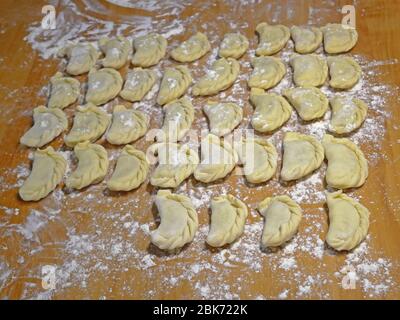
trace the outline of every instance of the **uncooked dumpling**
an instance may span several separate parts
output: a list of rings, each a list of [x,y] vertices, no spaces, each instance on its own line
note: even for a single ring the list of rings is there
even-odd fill
[[[159,190],[156,197],[155,201],[161,220],[161,222],[157,229],[151,234],[151,242],[159,248],[165,250],[171,250],[183,247],[186,244],[192,241],[198,228],[198,219],[197,214],[189,198],[183,195],[175,194],[172,193],[168,190]]]
[[[281,245],[291,239],[297,231],[302,217],[302,210],[298,204],[286,195],[281,195],[279,196],[269,197],[260,202],[258,209],[261,214],[265,219],[261,242],[262,247],[276,247]]]
[[[68,122],[67,118],[65,114],[62,110],[55,108],[53,109],[47,108],[44,106],[39,106],[33,110],[33,115],[34,125],[20,138],[20,143],[25,145],[29,147],[41,147],[45,145],[50,142],[59,135],[60,135],[62,131],[66,130],[68,126]]]
[[[87,141],[93,142],[100,138],[107,128],[110,122],[110,118],[108,114],[101,109],[90,103],[85,106],[78,106],[74,118],[73,125],[70,131],[64,138],[65,144],[70,147],[74,147],[77,143],[89,140]]]
[[[326,61],[318,56],[314,54],[302,55],[294,54],[290,59],[290,64],[293,69],[293,80],[297,86],[313,86],[317,87],[323,85],[327,77],[328,73],[328,67]]]
[[[149,117],[144,113],[138,110],[132,109],[128,109],[122,105],[117,105],[114,107],[111,125],[106,135],[106,138],[109,143],[117,145],[126,144],[133,142],[144,136],[148,129]]]
[[[349,89],[353,87],[358,82],[361,77],[362,70],[358,63],[354,59],[350,57],[344,56],[331,56],[327,57],[327,61],[329,68],[330,79],[329,83],[332,88],[339,89]]]
[[[284,153],[283,154],[283,163],[281,173],[281,179],[284,181],[290,181],[299,179],[308,175],[320,167],[324,159],[324,149],[320,142],[315,138],[311,136],[294,132],[287,132],[284,137],[283,144]]]
[[[284,76],[286,72],[285,66],[279,58],[271,57],[256,57],[252,59],[251,63],[254,69],[249,78],[248,83],[248,87],[254,88],[268,89],[278,84]]]
[[[233,170],[238,160],[238,155],[231,145],[227,142],[212,134],[209,134],[201,140],[201,163],[197,167],[194,173],[194,176],[196,180],[206,183],[212,182],[225,177]]]
[[[325,155],[328,161],[328,165],[326,173],[326,181],[328,185],[334,188],[341,189],[360,187],[366,181],[368,174],[368,164],[364,155],[357,145],[352,142],[348,139],[344,138],[339,139],[327,134],[325,134],[322,141],[325,151]]]
[[[143,69],[139,67],[132,70],[128,71],[124,85],[123,89],[119,94],[122,98],[131,102],[141,101],[154,85],[157,79],[156,73],[150,69]]]
[[[182,97],[182,98],[171,102],[164,106],[165,115],[163,125],[160,131],[157,135],[157,141],[166,141],[173,142],[180,141],[187,133],[191,127],[192,123],[193,123],[195,111],[191,102],[188,97]]]
[[[368,108],[366,104],[361,100],[356,98],[352,98],[340,96],[337,95],[330,100],[332,112],[329,128],[330,131],[339,134],[346,134],[351,132],[357,129],[361,126],[365,119],[367,115]]]
[[[232,58],[222,58],[213,62],[210,69],[204,76],[197,81],[193,87],[192,92],[193,96],[202,96],[213,95],[230,87],[235,81],[239,74],[240,68],[238,61]]]
[[[247,38],[243,35],[239,33],[226,33],[220,45],[219,52],[219,56],[225,58],[229,58],[239,59],[247,50],[249,46],[249,42]]]
[[[166,68],[161,82],[157,100],[158,105],[163,105],[181,97],[185,93],[192,82],[192,78],[189,69],[185,66],[177,66],[173,68]]]
[[[167,45],[167,40],[162,36],[156,33],[151,33],[146,35],[139,37],[133,40],[134,53],[131,61],[132,65],[137,66],[144,67],[149,67],[155,65],[165,56]]]
[[[286,44],[290,37],[290,29],[283,25],[270,25],[266,23],[261,23],[257,25],[256,30],[259,36],[259,44],[256,50],[256,55],[261,56],[268,55],[272,55],[280,51]]]
[[[297,87],[295,88],[290,88],[283,91],[283,95],[288,99],[290,103],[296,110],[299,115],[303,120],[308,121],[316,119],[323,117],[329,106],[329,100],[321,90],[317,88],[313,87]]]
[[[80,92],[80,83],[78,80],[71,77],[65,77],[61,72],[57,72],[54,76],[50,78],[51,89],[48,104],[48,108],[58,108],[62,109],[76,102],[79,96]]]
[[[211,200],[211,224],[209,233],[206,242],[211,246],[216,247],[220,247],[233,242],[240,237],[244,230],[244,226],[248,215],[248,210],[245,204],[240,200],[229,194],[225,195],[217,196]]]
[[[79,44],[69,44],[62,48],[58,53],[59,56],[62,57],[66,56],[68,60],[68,63],[66,67],[66,73],[73,75],[80,75],[86,73],[93,68],[97,60],[101,53],[92,45],[88,43],[81,43]]]
[[[290,104],[281,96],[274,93],[267,93],[260,89],[252,88],[250,95],[250,101],[255,107],[251,122],[253,128],[258,131],[264,133],[271,132],[280,127],[290,118],[292,111]]]
[[[25,201],[37,201],[45,197],[56,188],[57,185],[62,181],[67,165],[67,163],[63,156],[57,152],[56,153],[52,147],[48,147],[42,150],[39,149],[35,152],[33,161],[32,170],[28,178],[24,182],[22,186],[19,190],[20,197]]]
[[[157,143],[149,147],[148,153],[152,154],[158,158],[158,165],[151,176],[150,183],[154,186],[165,188],[175,188],[178,186],[193,173],[199,162],[197,151],[192,150],[186,145],[180,145],[176,143]]]
[[[77,144],[74,148],[74,153],[78,160],[78,165],[74,172],[67,178],[66,185],[68,188],[81,189],[90,185],[101,182],[104,178],[107,172],[109,163],[108,159],[107,152],[100,144],[91,144],[88,140]]]
[[[338,24],[328,24],[321,28],[324,38],[324,48],[327,53],[333,54],[346,52],[352,49],[355,45],[358,39],[358,34],[355,28],[348,25]]]
[[[130,145],[126,145],[122,150],[121,154],[118,158],[114,171],[111,177],[107,182],[107,186],[110,190],[117,191],[129,191],[138,188],[145,180],[148,174],[149,168],[149,164],[144,153]]]
[[[104,68],[99,70],[93,69],[89,72],[88,79],[88,89],[86,95],[86,101],[97,105],[105,104],[106,103],[118,95],[122,88],[123,80],[119,72],[111,68]]]
[[[99,46],[101,50],[105,56],[101,61],[102,67],[118,69],[125,65],[132,50],[130,41],[122,36],[118,36],[113,38],[104,37],[99,40]]]
[[[209,101],[204,105],[203,110],[207,117],[209,121],[210,132],[217,136],[223,136],[231,132],[235,128],[239,125],[243,117],[243,111],[241,107],[236,104],[232,102],[228,102],[224,103],[212,101]]]
[[[327,193],[327,203],[329,211],[329,228],[326,239],[329,246],[339,251],[346,250],[352,250],[363,241],[367,234],[369,226],[369,210],[357,201],[351,198],[340,190],[332,193]]]
[[[211,47],[206,35],[200,32],[198,32],[187,40],[183,42],[177,47],[171,51],[171,57],[175,60],[179,62],[191,62],[197,60],[203,56],[209,51]]]
[[[278,155],[276,149],[272,143],[264,139],[258,138],[245,138],[235,146],[241,162],[244,167],[244,173],[248,182],[253,183],[261,183],[267,181],[272,178],[276,171]]]
[[[322,33],[320,29],[316,27],[302,27],[294,26],[290,28],[291,36],[294,42],[295,46],[295,51],[302,54],[311,53],[315,51],[319,47],[322,42],[323,37]]]

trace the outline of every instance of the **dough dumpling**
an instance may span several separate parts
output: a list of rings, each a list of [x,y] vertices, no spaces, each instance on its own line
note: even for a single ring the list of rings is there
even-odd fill
[[[347,25],[337,24],[328,24],[320,29],[323,31],[324,44],[324,48],[327,53],[333,54],[346,52],[352,49],[355,45],[358,39],[358,35],[357,31],[353,28]]]
[[[183,247],[186,244],[192,241],[198,228],[198,219],[197,214],[190,199],[184,195],[174,194],[167,190],[159,190],[156,197],[155,201],[161,220],[161,222],[157,229],[151,234],[151,242],[159,248],[165,250],[172,250]]]
[[[192,150],[186,145],[180,145],[176,143],[156,143],[149,147],[148,153],[157,156],[158,160],[158,165],[151,176],[150,183],[154,186],[162,188],[175,188],[178,186],[193,173],[199,162],[197,151]]]
[[[139,66],[144,68],[149,67],[155,65],[165,56],[167,47],[167,40],[162,36],[156,33],[152,33],[139,37],[133,40],[133,44],[134,52],[131,62],[133,66]]]
[[[210,44],[206,35],[200,32],[198,32],[187,40],[183,42],[177,47],[171,51],[171,57],[175,60],[179,62],[191,62],[196,60],[200,58],[206,54],[211,48]]]
[[[211,200],[211,224],[209,233],[206,240],[207,244],[213,247],[220,247],[233,242],[239,238],[243,232],[247,216],[248,216],[248,210],[245,204],[240,200],[229,194],[225,195],[217,196]]]
[[[290,64],[293,69],[293,80],[297,86],[312,86],[317,87],[323,85],[328,75],[328,67],[326,61],[314,54],[301,55],[295,54],[290,59]]]
[[[278,195],[280,196],[268,197],[259,203],[258,209],[262,216],[264,216],[264,227],[261,241],[262,247],[276,247],[282,245],[293,237],[297,231],[302,217],[302,210],[298,204],[286,195]]]
[[[109,162],[107,152],[104,147],[98,144],[91,144],[88,140],[77,144],[74,148],[74,153],[78,160],[78,165],[75,171],[67,178],[66,183],[67,188],[81,189],[90,185],[98,183],[102,181],[107,173]]]
[[[210,69],[206,74],[198,80],[193,87],[192,92],[193,96],[202,96],[213,95],[230,87],[235,81],[239,74],[240,68],[238,61],[232,58],[222,58],[213,62]]]
[[[311,136],[294,132],[287,132],[284,137],[283,144],[284,153],[283,154],[283,163],[281,173],[281,179],[284,181],[290,181],[299,179],[304,177],[320,167],[324,159],[324,149],[320,142],[315,138]]]
[[[239,33],[226,33],[220,45],[219,52],[219,56],[225,58],[230,58],[239,59],[247,50],[249,46],[249,42],[247,38],[243,35]]]
[[[177,66],[173,68],[166,68],[163,77],[161,81],[160,87],[157,99],[157,103],[161,106],[181,97],[185,93],[192,82],[192,78],[189,69],[185,66]]]
[[[64,131],[68,126],[68,122],[67,118],[65,114],[62,110],[55,108],[53,109],[47,108],[44,106],[39,106],[33,110],[33,115],[34,125],[20,138],[20,143],[25,145],[29,147],[41,147],[45,145],[50,142]]]
[[[283,95],[287,98],[290,103],[296,110],[298,114],[303,120],[308,121],[317,119],[323,117],[328,109],[329,105],[329,100],[321,90],[317,88],[313,87],[297,87],[284,90]]]
[[[156,73],[150,69],[143,69],[139,67],[132,70],[128,71],[124,85],[122,90],[119,95],[124,99],[132,102],[141,101],[145,96],[151,89],[155,83],[157,79]]]
[[[79,96],[80,92],[80,83],[78,80],[71,77],[65,77],[61,72],[57,72],[54,76],[50,78],[51,89],[48,104],[48,108],[58,108],[62,109],[76,102]]]
[[[45,149],[39,149],[35,151],[32,168],[32,170],[29,176],[24,182],[22,186],[19,190],[20,197],[25,201],[37,201],[45,197],[56,188],[57,185],[61,182],[67,167],[67,163],[63,156],[55,151],[52,147],[48,147]]]
[[[102,67],[118,69],[125,65],[132,50],[130,41],[122,36],[118,36],[113,38],[104,37],[99,40],[99,46],[101,50],[105,56],[101,61]]]
[[[130,145],[126,145],[122,150],[121,154],[118,158],[114,171],[110,179],[108,180],[107,185],[108,188],[113,191],[129,191],[137,188],[145,181],[149,171],[149,164],[147,160],[146,155],[141,151],[136,149]]]
[[[277,85],[282,79],[286,73],[286,69],[285,66],[279,58],[271,57],[256,57],[252,59],[251,63],[254,69],[249,78],[248,83],[249,88],[255,88],[268,89],[273,87]]]
[[[319,28],[315,27],[304,27],[294,26],[290,28],[291,36],[294,42],[295,46],[295,51],[302,54],[311,53],[315,51],[319,47],[322,42],[323,36],[322,32]]]
[[[327,57],[327,61],[329,68],[330,79],[329,83],[332,88],[339,89],[349,89],[353,87],[360,80],[362,71],[359,65],[353,58],[344,56],[331,56]]]
[[[325,155],[328,161],[328,165],[326,173],[326,181],[329,186],[339,189],[343,189],[359,187],[364,184],[368,175],[368,164],[363,153],[356,144],[345,138],[335,138],[331,135],[325,134],[322,141],[325,151]]]
[[[259,36],[259,42],[258,46],[256,50],[256,55],[261,56],[272,55],[280,51],[286,44],[290,37],[290,29],[283,25],[270,25],[266,23],[261,23],[257,25],[256,30]]]
[[[327,193],[327,203],[329,211],[329,228],[326,239],[328,245],[338,251],[347,250],[351,250],[357,246],[363,241],[367,234],[369,226],[369,210],[357,201],[351,198],[340,190],[332,193]]]
[[[191,127],[194,120],[195,111],[191,102],[188,97],[182,97],[182,98],[171,102],[164,106],[165,115],[163,125],[157,137],[157,141],[166,141],[173,142],[180,141],[187,133]]]
[[[119,72],[114,69],[110,68],[104,68],[99,70],[93,69],[89,72],[88,79],[88,89],[86,95],[86,102],[89,102],[98,105],[104,104],[114,98],[118,95],[122,88],[123,80]]]
[[[101,109],[90,103],[85,106],[78,106],[74,118],[73,125],[69,133],[64,137],[64,141],[67,146],[72,147],[79,143],[87,140],[93,142],[100,138],[107,128],[110,122],[110,118],[108,114]]]
[[[79,44],[70,44],[65,46],[58,52],[58,56],[63,57],[67,56],[68,62],[66,68],[66,72],[71,75],[80,75],[86,73],[93,68],[97,60],[101,53],[92,45],[88,43],[81,43]]]
[[[292,108],[285,98],[281,96],[274,93],[267,93],[261,89],[251,88],[250,99],[251,103],[254,105],[255,109],[252,118],[251,123],[253,128],[258,131],[264,133],[271,132],[282,126],[282,125],[291,118]]]
[[[222,136],[226,135],[239,125],[243,117],[243,111],[241,107],[236,104],[232,102],[228,102],[224,103],[212,101],[208,101],[206,105],[204,105],[203,110],[207,117],[209,121],[210,132],[217,136]]]
[[[332,112],[329,128],[330,131],[339,134],[346,134],[351,132],[357,129],[361,126],[365,119],[367,115],[368,108],[366,104],[361,100],[356,98],[352,98],[340,96],[334,96],[330,101]]]
[[[278,156],[276,149],[272,143],[264,139],[256,138],[245,138],[235,146],[244,169],[244,173],[248,182],[253,183],[260,183],[265,182],[272,178],[276,171]]]
[[[201,163],[197,167],[194,173],[195,179],[204,183],[212,182],[225,177],[233,170],[238,160],[238,155],[231,145],[227,142],[212,134],[209,134],[201,140]]]

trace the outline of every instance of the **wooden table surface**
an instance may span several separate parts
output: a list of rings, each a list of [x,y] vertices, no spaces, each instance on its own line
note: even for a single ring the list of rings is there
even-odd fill
[[[32,150],[19,145],[19,138],[32,124],[32,108],[46,103],[46,90],[50,77],[58,70],[63,70],[65,63],[48,54],[67,40],[85,39],[95,41],[103,34],[115,34],[119,31],[129,37],[153,30],[166,34],[171,48],[197,30],[209,35],[213,50],[197,62],[189,65],[195,80],[203,74],[206,66],[216,57],[216,49],[224,33],[238,30],[250,38],[250,51],[241,60],[241,75],[233,87],[214,99],[237,101],[244,109],[244,120],[241,127],[248,127],[252,108],[248,101],[246,78],[251,70],[249,62],[257,43],[254,27],[262,21],[292,25],[311,24],[321,26],[329,22],[341,22],[340,8],[349,1],[187,1],[186,5],[172,1],[153,1],[153,5],[129,7],[127,1],[75,0],[67,5],[62,1],[54,1],[57,17],[57,30],[40,31],[41,9],[46,1],[24,1],[2,0],[0,6],[0,154],[0,299],[152,299],[230,298],[349,299],[400,299],[399,283],[400,201],[400,114],[399,103],[400,65],[396,59],[400,57],[399,29],[400,1],[359,1],[355,3],[359,40],[352,53],[363,67],[363,82],[351,93],[362,97],[370,106],[367,121],[359,131],[349,137],[358,143],[368,158],[370,174],[365,185],[349,193],[371,210],[371,223],[368,237],[358,249],[349,253],[337,253],[323,245],[328,225],[327,212],[323,198],[325,165],[313,176],[289,186],[280,185],[278,173],[272,181],[259,186],[247,185],[242,176],[233,174],[223,181],[205,187],[189,178],[177,191],[192,198],[199,214],[200,227],[194,241],[178,253],[165,254],[150,244],[149,232],[157,227],[157,213],[152,204],[156,190],[146,183],[137,190],[126,193],[109,193],[104,182],[80,191],[69,191],[62,185],[46,198],[36,203],[25,203],[18,198],[18,188],[29,172]],[[261,252],[259,245],[263,222],[256,210],[257,203],[267,196],[280,193],[288,194],[298,199],[304,213],[299,232],[293,240],[277,251]],[[251,210],[243,237],[234,245],[220,249],[211,249],[205,245],[209,222],[209,201],[212,196],[229,192],[244,200]],[[325,129],[316,123],[302,124],[294,113],[292,119],[271,138],[278,147],[284,131],[294,130],[321,135]],[[155,94],[136,106],[151,115],[151,128],[158,128],[162,122],[162,109],[155,104]],[[56,288],[42,288],[43,266],[55,267]],[[206,98],[192,98],[197,113],[194,128],[199,129],[208,126],[201,109]],[[341,284],[345,274],[343,268],[351,265],[358,278],[353,289],[344,289]],[[71,150],[65,147],[60,136],[50,145],[66,154],[71,169],[76,165]],[[120,148],[107,144],[103,138],[100,142],[109,152],[111,172]],[[159,71],[175,63],[166,57],[155,69]],[[118,98],[103,107],[110,113],[116,103],[130,104]],[[289,44],[280,54],[286,61],[293,49]],[[76,104],[65,109],[71,125]],[[143,150],[151,143],[143,138],[134,145]],[[286,82],[276,90],[291,85],[290,72]],[[82,76],[78,79],[84,84],[86,77]],[[126,74],[126,66],[120,72]]]

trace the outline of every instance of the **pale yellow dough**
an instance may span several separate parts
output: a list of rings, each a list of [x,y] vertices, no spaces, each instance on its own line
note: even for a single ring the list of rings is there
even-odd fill
[[[167,40],[162,36],[156,33],[152,33],[139,37],[133,40],[134,53],[131,61],[132,65],[137,66],[144,67],[142,68],[149,67],[155,65],[165,56],[167,47]]]
[[[189,69],[185,66],[177,66],[173,68],[166,68],[163,77],[161,81],[160,87],[157,98],[157,102],[160,106],[168,103],[184,95],[188,88],[192,82],[192,78]]]
[[[206,240],[207,244],[213,247],[220,247],[233,242],[241,236],[244,230],[246,219],[248,215],[248,210],[245,204],[237,198],[229,194],[225,195],[217,196],[211,200],[211,224],[209,233]]]
[[[238,59],[245,54],[249,46],[249,42],[247,38],[243,35],[239,33],[226,33],[220,45],[219,52],[219,56],[225,58],[231,58]]]
[[[236,104],[232,102],[228,102],[224,103],[213,101],[207,101],[203,108],[203,110],[207,117],[209,121],[210,132],[217,136],[222,136],[226,135],[239,125],[242,120],[243,116],[243,111],[241,107]]]
[[[132,109],[128,109],[122,105],[116,105],[113,110],[112,120],[111,125],[106,135],[106,139],[109,143],[117,145],[126,144],[133,142],[144,136],[148,129],[150,119],[146,114],[138,110]]]
[[[353,87],[360,80],[362,72],[361,68],[357,62],[353,58],[345,56],[331,56],[327,57],[327,61],[329,68],[330,79],[329,83],[332,88],[339,89],[349,89]]]
[[[78,80],[71,77],[65,77],[61,72],[57,72],[54,76],[50,78],[51,89],[49,97],[48,106],[50,108],[58,108],[62,109],[76,102],[79,96],[80,92],[80,83]]]
[[[206,54],[211,48],[210,44],[206,35],[200,32],[198,32],[187,40],[183,42],[177,47],[171,51],[171,57],[175,60],[179,62],[191,62],[196,60],[200,58]]]
[[[93,69],[89,72],[88,79],[88,89],[86,95],[86,102],[89,102],[98,105],[104,104],[114,98],[118,95],[122,88],[123,80],[119,72],[114,69],[110,68],[104,68],[99,70]]]
[[[259,42],[258,46],[256,50],[256,55],[261,56],[272,55],[280,51],[286,44],[290,37],[290,29],[283,25],[270,25],[266,23],[261,23],[257,25],[256,30],[259,36]]]
[[[131,44],[129,40],[122,36],[118,36],[113,38],[105,37],[101,38],[98,43],[101,50],[105,56],[101,61],[102,67],[118,69],[125,65],[128,60],[129,56],[132,50]]]
[[[130,145],[126,145],[119,156],[113,173],[110,179],[108,180],[107,185],[108,188],[113,191],[129,191],[137,188],[145,181],[149,171],[149,164],[147,160],[146,155],[141,151],[136,149]]]
[[[62,181],[67,165],[67,163],[63,156],[59,153],[54,151],[53,147],[47,147],[46,149],[36,150],[33,161],[32,170],[28,178],[24,182],[22,186],[19,190],[20,197],[25,201],[37,201],[45,197],[56,188],[57,185]]]
[[[252,118],[251,123],[253,128],[258,131],[264,133],[271,132],[282,126],[285,122],[289,120],[292,112],[292,108],[288,102],[281,96],[274,93],[267,93],[261,89],[251,88],[250,99],[251,103],[254,105],[255,109]]]
[[[327,53],[334,54],[346,52],[350,50],[354,47],[357,42],[358,38],[358,34],[356,30],[348,25],[336,24],[328,24],[320,29],[323,31],[324,43],[324,48]]]
[[[368,174],[368,164],[364,155],[357,145],[345,138],[336,138],[330,135],[325,134],[322,141],[325,151],[325,155],[328,161],[328,165],[326,173],[326,181],[329,186],[334,188],[341,189],[360,187],[366,181]]]
[[[329,211],[329,229],[326,237],[326,241],[328,245],[338,251],[347,250],[352,250],[364,240],[367,234],[369,226],[369,210],[357,201],[351,198],[340,190],[332,193],[326,193],[327,197],[327,203]]]
[[[302,54],[311,53],[313,52],[321,45],[323,37],[322,31],[316,27],[304,27],[294,26],[290,28],[291,36],[294,42],[295,46],[295,51]]]
[[[68,61],[66,68],[66,73],[73,75],[80,75],[86,73],[93,68],[97,60],[100,55],[100,53],[92,44],[88,43],[79,43],[77,44],[69,44],[64,47],[58,52],[58,56],[63,57],[67,57]]]
[[[81,189],[93,184],[101,182],[104,178],[107,172],[109,163],[107,152],[104,147],[98,144],[91,144],[88,140],[77,144],[74,148],[74,153],[78,160],[78,165],[74,172],[67,178],[66,185],[68,188]]]
[[[290,64],[293,69],[293,77],[294,83],[298,86],[311,86],[318,87],[323,85],[328,75],[328,67],[326,61],[317,55],[313,54],[302,55],[294,54],[290,59]]]
[[[110,117],[106,112],[90,103],[85,106],[78,106],[75,113],[73,125],[69,133],[64,137],[64,141],[67,146],[72,147],[79,143],[87,140],[93,142],[100,138],[107,128],[110,122]]]
[[[151,242],[159,248],[163,250],[172,250],[180,248],[193,240],[198,227],[198,216],[190,199],[186,196],[172,193],[168,190],[159,190],[156,196],[155,201],[156,206],[161,219],[161,223],[156,230],[151,233]]]
[[[321,90],[317,88],[313,87],[297,87],[284,90],[283,95],[287,98],[290,103],[296,110],[298,114],[303,120],[308,121],[317,119],[323,117],[328,109],[329,105],[329,100]]]
[[[256,57],[252,59],[251,63],[254,69],[249,78],[248,83],[249,88],[255,88],[268,89],[273,87],[277,85],[282,79],[286,73],[286,69],[284,64],[282,63],[281,59],[273,57]]]
[[[213,95],[230,87],[235,81],[239,74],[240,68],[238,61],[232,58],[222,58],[213,62],[210,69],[206,74],[197,81],[193,87],[192,92],[193,96],[202,96]]]
[[[299,179],[308,175],[320,167],[324,159],[324,149],[320,142],[312,136],[307,135],[294,132],[287,132],[284,137],[283,144],[284,153],[283,156],[283,163],[281,173],[281,179],[284,181],[290,181]]]
[[[20,143],[25,145],[29,147],[41,147],[45,145],[50,142],[64,131],[68,126],[68,122],[67,118],[65,114],[62,110],[55,108],[51,109],[44,106],[39,106],[33,110],[33,115],[34,125],[20,138]]]
[[[156,73],[150,69],[144,69],[140,68],[135,68],[127,72],[126,80],[123,88],[119,95],[124,99],[132,102],[141,101],[154,85],[157,79]]]
[[[258,210],[265,219],[261,242],[262,247],[276,247],[281,245],[290,240],[296,233],[302,217],[302,211],[299,205],[289,197],[285,195],[278,195],[280,196],[268,197],[258,204]]]

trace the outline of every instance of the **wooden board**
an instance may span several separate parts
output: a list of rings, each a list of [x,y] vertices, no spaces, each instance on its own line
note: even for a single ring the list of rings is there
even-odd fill
[[[359,131],[350,137],[358,143],[370,162],[370,174],[366,185],[349,193],[371,210],[371,224],[368,239],[353,253],[335,253],[324,245],[328,222],[323,194],[325,165],[314,175],[295,184],[281,185],[276,174],[273,180],[260,186],[249,186],[241,175],[232,174],[224,181],[204,186],[191,179],[179,188],[177,192],[191,196],[199,214],[200,227],[194,242],[176,254],[165,254],[150,244],[149,232],[157,227],[157,213],[152,204],[156,190],[146,183],[137,190],[126,193],[110,193],[103,182],[79,192],[68,191],[62,186],[46,198],[36,203],[25,203],[18,198],[18,188],[29,172],[32,150],[19,145],[19,138],[31,125],[31,111],[35,106],[46,103],[46,87],[51,76],[66,65],[52,56],[45,60],[42,56],[58,47],[66,34],[67,40],[75,40],[76,34],[94,42],[103,34],[115,34],[118,30],[131,37],[153,29],[168,36],[169,50],[195,31],[203,31],[209,36],[213,50],[198,62],[189,65],[195,79],[199,78],[216,55],[216,49],[225,32],[240,31],[250,39],[250,51],[241,60],[241,75],[233,87],[214,99],[237,101],[244,109],[245,118],[240,127],[247,128],[252,111],[245,79],[251,70],[249,62],[257,43],[254,27],[262,21],[292,25],[313,24],[319,26],[342,20],[341,8],[348,1],[264,1],[260,2],[247,1],[196,1],[183,5],[179,2],[157,1],[153,7],[130,8],[115,1],[76,0],[67,6],[62,2],[55,7],[59,22],[55,31],[40,31],[41,9],[45,1],[28,2],[4,0],[0,2],[0,137],[2,142],[0,154],[0,297],[11,299],[46,298],[61,299],[159,299],[223,298],[358,299],[369,298],[400,299],[399,285],[400,195],[399,159],[400,155],[399,110],[398,106],[400,78],[398,27],[400,3],[396,1],[357,1],[356,9],[359,40],[352,52],[363,67],[363,82],[351,93],[366,100],[370,107],[367,121]],[[298,235],[289,243],[277,251],[261,252],[259,245],[263,222],[256,210],[257,203],[266,197],[280,193],[289,194],[300,202],[304,215]],[[212,196],[229,192],[241,198],[251,210],[243,238],[233,246],[213,250],[205,245],[209,222],[208,205]],[[321,135],[325,129],[316,123],[303,124],[294,113],[289,122],[271,138],[279,148],[283,132],[293,130]],[[154,103],[155,95],[137,107],[151,115],[151,128],[159,128],[162,122],[162,109]],[[55,266],[56,289],[42,287],[43,266]],[[196,114],[195,129],[207,128],[207,123],[201,110],[206,98],[193,98]],[[351,264],[358,278],[353,289],[343,289],[343,268]],[[61,136],[50,144],[68,157],[70,169],[75,168],[72,152],[63,145]],[[101,140],[111,156],[110,175],[120,149]],[[116,103],[130,104],[119,98],[104,106],[109,114]],[[293,49],[289,44],[278,56],[282,56],[286,62]],[[165,58],[156,69],[160,71],[175,62]],[[142,138],[134,145],[143,150],[151,143]],[[76,104],[66,109],[71,124]],[[291,85],[290,73],[278,90]],[[113,26],[104,21],[115,21]],[[127,66],[120,73],[126,74]]]

